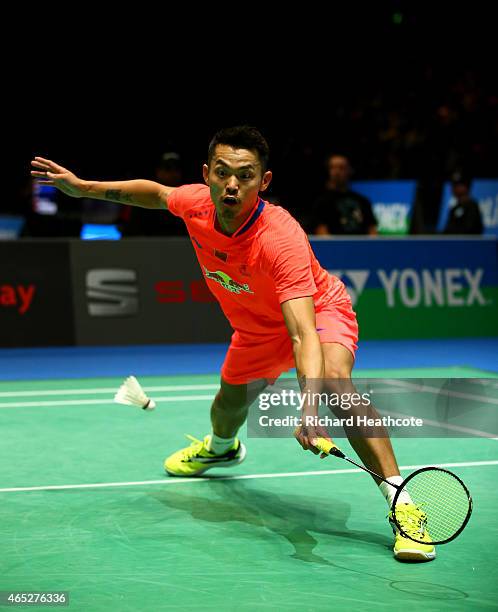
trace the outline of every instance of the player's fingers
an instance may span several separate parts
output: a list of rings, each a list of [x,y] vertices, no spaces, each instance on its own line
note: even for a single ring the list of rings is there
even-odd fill
[[[316,448],[314,447],[312,443],[311,438],[309,435],[302,435],[301,438],[302,442],[300,442],[304,450],[310,450],[314,454],[318,454],[321,452]]]
[[[60,166],[51,160],[49,160],[45,158],[39,157],[35,157],[35,161],[42,163],[52,171],[57,172],[63,172],[66,170],[61,166]]]
[[[315,440],[319,437],[319,433],[314,427],[312,430],[308,431],[308,437],[310,450],[315,454],[317,455],[321,453],[321,449],[315,447]]]
[[[302,446],[303,450],[308,450],[309,447],[308,446],[307,440],[305,436],[300,435],[297,439],[301,446]]]
[[[306,442],[306,450],[311,450],[314,454],[318,454],[319,451],[314,447],[313,443],[313,439],[315,436],[313,432],[307,431],[305,436]]]
[[[49,167],[48,164],[44,163],[45,162],[37,161],[36,159],[31,161],[31,165],[35,167],[45,169]]]
[[[302,428],[303,427],[299,426],[295,428],[294,432],[294,436],[295,438],[302,447],[306,451],[304,439],[302,435]]]
[[[52,174],[52,177],[55,176],[53,173],[49,173],[49,171],[31,171],[31,175],[34,177],[38,177],[45,178],[50,174]]]
[[[320,451],[314,447],[311,441],[313,437],[317,436],[314,434],[310,434],[309,430],[304,430],[302,426],[298,426],[294,432],[295,437],[304,450],[309,450],[318,455]]]
[[[306,435],[302,434],[301,434],[300,438],[301,440],[301,444],[304,450],[311,450],[311,445],[309,439]]]
[[[332,441],[330,436],[328,432],[324,427],[320,426],[319,426],[315,429],[316,437],[319,437]]]
[[[40,156],[35,156],[34,160],[47,164],[49,164],[53,163],[52,160],[47,159]]]

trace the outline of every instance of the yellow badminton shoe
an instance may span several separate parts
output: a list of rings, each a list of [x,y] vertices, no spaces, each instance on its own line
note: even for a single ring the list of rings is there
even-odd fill
[[[210,439],[210,435],[205,436],[202,441],[195,438],[193,436],[187,435],[186,437],[193,441],[191,445],[176,452],[167,458],[164,462],[164,468],[167,473],[173,476],[181,476],[186,477],[199,475],[209,469],[217,467],[231,467],[240,464],[245,459],[246,453],[246,447],[235,437],[234,445],[225,453],[221,455],[214,454],[208,450]]]
[[[436,556],[435,546],[432,543],[426,527],[426,522],[427,518],[424,512],[414,504],[404,504],[396,504],[396,516],[401,527],[406,534],[424,542],[420,543],[403,536],[400,532],[392,517],[392,512],[389,513],[388,518],[393,530],[395,537],[393,552],[395,558],[401,561],[417,561],[422,562],[434,560]]]

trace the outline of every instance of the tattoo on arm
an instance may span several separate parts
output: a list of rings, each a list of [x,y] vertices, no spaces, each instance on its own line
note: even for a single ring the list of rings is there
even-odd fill
[[[132,197],[130,194],[126,193],[121,190],[106,190],[105,194],[105,198],[113,201],[129,203],[133,203]]]
[[[307,383],[306,376],[307,375],[303,375],[300,377],[298,377],[298,381],[300,386],[301,392],[306,386],[306,381]]]

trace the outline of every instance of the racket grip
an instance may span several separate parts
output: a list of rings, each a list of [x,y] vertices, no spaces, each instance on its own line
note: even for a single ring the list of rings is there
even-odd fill
[[[319,449],[322,453],[331,454],[343,458],[345,457],[344,453],[332,442],[324,438],[319,437],[313,440],[314,446]]]

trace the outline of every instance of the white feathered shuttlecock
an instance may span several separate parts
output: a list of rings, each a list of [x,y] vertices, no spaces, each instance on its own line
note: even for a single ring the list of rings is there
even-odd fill
[[[147,396],[138,381],[134,376],[129,376],[119,388],[114,397],[114,401],[121,404],[137,406],[145,410],[153,410],[156,406],[155,402]]]

